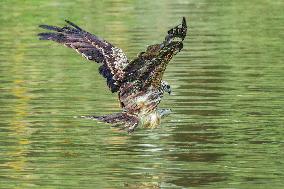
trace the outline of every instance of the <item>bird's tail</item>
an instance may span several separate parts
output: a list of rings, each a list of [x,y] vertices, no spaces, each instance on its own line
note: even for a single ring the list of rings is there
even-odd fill
[[[139,121],[138,117],[137,116],[121,112],[123,113],[118,113],[106,115],[100,116],[81,116],[81,118],[90,119],[94,119],[103,122],[111,124],[113,124],[113,126],[122,126],[122,128],[120,129],[126,130],[130,133],[132,133],[138,125]]]

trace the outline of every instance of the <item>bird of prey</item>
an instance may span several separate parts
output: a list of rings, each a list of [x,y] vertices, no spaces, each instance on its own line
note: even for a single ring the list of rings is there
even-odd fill
[[[40,40],[51,40],[64,45],[75,50],[85,58],[91,61],[94,61],[100,64],[99,72],[106,80],[108,86],[112,93],[118,92],[118,97],[122,111],[119,113],[101,116],[81,116],[85,118],[93,119],[112,124],[116,126],[120,125],[124,129],[132,133],[138,125],[153,127],[159,125],[162,116],[168,112],[167,110],[159,110],[157,107],[163,96],[164,92],[171,92],[170,86],[167,82],[162,80],[163,75],[167,65],[174,55],[181,51],[183,47],[183,41],[187,33],[186,19],[183,16],[182,23],[173,28],[168,31],[163,43],[148,46],[145,52],[140,52],[134,60],[129,61],[124,53],[121,49],[102,39],[84,30],[70,21],[65,20],[68,25],[61,27],[46,25],[40,25],[39,27],[50,31],[38,34]]]

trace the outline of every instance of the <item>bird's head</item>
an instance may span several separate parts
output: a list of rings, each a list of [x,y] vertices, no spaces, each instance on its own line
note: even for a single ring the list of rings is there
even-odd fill
[[[168,95],[171,95],[171,91],[172,93],[171,88],[171,86],[167,83],[169,82],[163,81],[161,83],[161,88],[163,92],[166,92],[170,94]]]

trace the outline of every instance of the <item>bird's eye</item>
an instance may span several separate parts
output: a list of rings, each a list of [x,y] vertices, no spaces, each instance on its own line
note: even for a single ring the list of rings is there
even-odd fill
[[[170,86],[168,85],[165,87],[168,89],[170,89]]]

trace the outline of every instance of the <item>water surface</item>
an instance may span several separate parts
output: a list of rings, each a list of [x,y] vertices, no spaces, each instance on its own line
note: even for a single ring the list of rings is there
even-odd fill
[[[275,188],[284,188],[283,175],[284,170],[283,145],[284,101],[283,30],[284,26],[283,1],[206,0],[146,1],[69,1],[1,0],[0,5],[0,176],[0,188],[110,188]],[[140,129],[132,135],[120,132],[104,124],[89,120],[75,119],[74,116],[95,114],[100,115],[119,111],[117,96],[109,92],[104,80],[97,72],[98,65],[87,61],[71,50],[54,43],[37,40],[36,34],[42,31],[36,25],[43,24],[64,25],[64,19],[69,19],[85,29],[115,44],[124,50],[130,59],[134,57],[148,45],[162,42],[167,30],[181,21],[182,15],[187,18],[190,29],[189,36],[186,38],[183,51],[173,58],[167,69],[164,79],[171,84],[173,95],[164,97],[160,107],[173,109],[173,114],[163,120],[161,126],[155,129]]]

